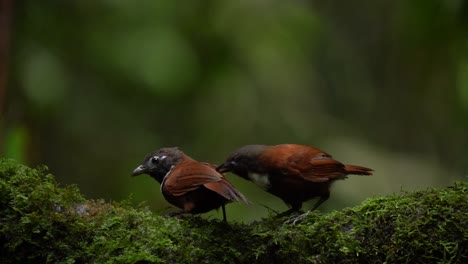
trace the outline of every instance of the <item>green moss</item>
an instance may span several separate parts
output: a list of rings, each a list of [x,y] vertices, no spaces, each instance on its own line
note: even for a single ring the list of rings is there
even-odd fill
[[[0,201],[1,205],[0,220],[1,263],[61,262],[66,263],[291,263],[458,263],[468,262],[468,183],[458,183],[446,189],[430,189],[423,191],[369,199],[359,206],[323,215],[313,211],[300,225],[282,224],[288,219],[271,217],[248,225],[231,222],[227,224],[217,220],[207,220],[199,217],[165,218],[154,214],[144,207],[134,208],[127,203],[111,203],[84,199],[75,186],[60,187],[45,168],[31,169],[10,160],[0,160]]]
[[[468,183],[457,183],[453,186],[445,189],[434,189],[385,197],[371,198],[364,202],[359,206],[321,216],[316,212],[310,214],[302,224],[295,226],[283,225],[275,229],[273,221],[269,228],[264,228],[263,232],[270,235],[270,244],[264,247],[267,254],[273,248],[279,249],[274,259],[269,261],[296,263],[306,262],[319,263],[453,263],[459,263],[468,260]]]

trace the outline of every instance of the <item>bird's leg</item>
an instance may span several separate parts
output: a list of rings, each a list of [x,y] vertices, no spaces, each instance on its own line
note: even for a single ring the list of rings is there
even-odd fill
[[[225,206],[226,205],[222,205],[223,218],[223,222],[225,222],[226,224],[227,220],[226,213]]]
[[[284,201],[286,204],[291,206],[292,207],[288,210],[284,212],[277,214],[277,217],[281,217],[289,215],[295,212],[302,213],[304,212],[301,210],[302,206],[302,202],[293,201],[295,202]]]
[[[294,217],[286,221],[285,224],[292,224],[294,225],[299,223],[302,222],[309,213],[315,210],[323,203],[329,199],[330,194],[328,193],[325,195],[321,196],[319,200],[312,206],[312,208],[305,213],[302,214],[296,217]]]
[[[320,197],[320,198],[314,205],[311,209],[306,212],[307,213],[308,213],[315,210],[316,209],[322,204],[329,199],[330,195],[330,193],[327,193],[327,194]]]
[[[258,204],[263,207],[269,211],[270,211],[278,215],[279,214],[281,214],[279,212],[264,204]]]
[[[288,210],[281,213],[279,213],[275,216],[277,217],[281,217],[289,215],[295,212],[303,213],[303,211],[299,209],[295,208],[292,208],[288,209]]]
[[[184,208],[180,210],[172,212],[167,213],[167,216],[175,217],[184,214],[188,213],[186,214],[192,213],[194,206],[193,202],[185,202],[184,204]]]

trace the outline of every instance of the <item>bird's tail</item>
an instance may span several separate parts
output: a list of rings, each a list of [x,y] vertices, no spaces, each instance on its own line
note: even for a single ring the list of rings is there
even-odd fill
[[[251,204],[249,200],[233,186],[230,182],[225,179],[224,178],[223,182],[226,186],[225,187],[225,197],[230,200],[233,201],[241,201],[245,203],[246,205],[250,205]]]
[[[224,178],[220,181],[215,182],[211,182],[204,184],[205,187],[221,195],[230,201],[241,201],[248,205],[252,204],[246,199],[244,195],[237,190],[226,178]]]
[[[345,165],[345,169],[347,174],[360,175],[371,175],[373,174],[373,170],[369,168],[364,167],[355,165]]]
[[[250,205],[251,203],[245,196],[234,188],[233,190],[235,194],[236,199],[237,201],[241,201],[247,205]]]

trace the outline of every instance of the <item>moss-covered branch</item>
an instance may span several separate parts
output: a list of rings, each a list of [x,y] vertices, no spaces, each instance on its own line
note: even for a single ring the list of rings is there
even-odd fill
[[[1,210],[0,221],[1,263],[34,263],[55,262],[78,263],[234,263],[402,263],[468,263],[468,183],[458,183],[446,189],[435,189],[399,195],[369,199],[359,206],[324,215],[312,213],[300,225],[284,225],[285,218],[271,218],[247,225],[230,222],[226,224],[216,220],[207,220],[197,217],[190,217],[183,219],[165,218],[152,214],[147,208],[134,208],[124,203],[107,203],[100,201],[85,200],[74,186],[64,188],[57,185],[53,176],[47,173],[45,168],[32,169],[8,160],[0,160],[0,196]]]

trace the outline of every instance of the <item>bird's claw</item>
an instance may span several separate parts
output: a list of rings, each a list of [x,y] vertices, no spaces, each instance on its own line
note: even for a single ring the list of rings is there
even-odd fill
[[[289,219],[290,220],[285,221],[285,224],[290,224],[295,225],[301,223],[307,216],[309,212],[305,212],[307,213],[304,213],[300,215]]]

